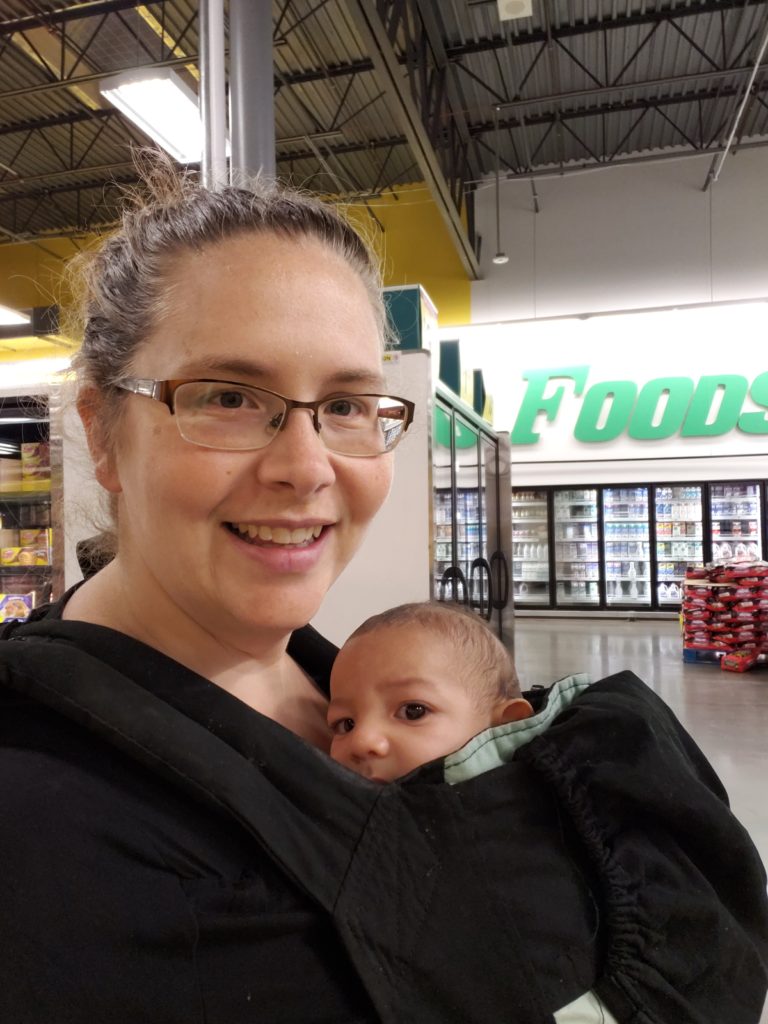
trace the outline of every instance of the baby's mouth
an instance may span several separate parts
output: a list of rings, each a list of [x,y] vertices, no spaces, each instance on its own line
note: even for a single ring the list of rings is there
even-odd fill
[[[320,535],[324,528],[322,524],[292,529],[245,523],[228,523],[224,525],[244,542],[257,546],[279,546],[304,547],[314,542]]]

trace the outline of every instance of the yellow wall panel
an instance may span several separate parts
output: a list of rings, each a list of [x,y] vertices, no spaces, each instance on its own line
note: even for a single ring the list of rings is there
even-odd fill
[[[383,227],[383,231],[375,222],[363,203],[352,200],[345,208],[349,217],[373,244],[383,263],[384,285],[422,284],[437,308],[440,326],[467,324],[470,320],[470,284],[443,220],[425,184],[402,187],[368,203]],[[67,296],[62,284],[64,262],[79,250],[69,239],[45,239],[42,247],[30,244],[0,245],[0,304],[20,309],[65,302]],[[81,246],[90,244],[91,239],[80,239]]]
[[[369,201],[369,206],[383,226],[383,233],[363,204],[349,203],[348,215],[373,243],[383,262],[384,286],[422,284],[437,308],[440,327],[469,323],[471,286],[443,220],[425,184],[400,187],[395,192]]]
[[[15,309],[26,309],[36,306],[46,306],[60,303],[62,299],[62,273],[66,260],[79,250],[68,238],[53,238],[40,243],[44,249],[36,245],[23,243],[0,246],[0,303]]]

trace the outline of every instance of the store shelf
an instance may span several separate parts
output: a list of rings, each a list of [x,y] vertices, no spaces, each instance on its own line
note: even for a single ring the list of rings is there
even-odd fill
[[[605,577],[607,582],[613,581],[624,582],[651,582],[650,576],[629,576],[623,575],[619,576],[610,574]]]
[[[512,499],[512,508],[523,507],[545,507],[547,503],[545,499],[522,501]]]
[[[670,516],[665,516],[656,514],[656,523],[665,522],[669,522],[673,523],[678,522],[702,524],[702,515],[692,517]]]
[[[548,523],[548,517],[528,517],[514,516],[513,514],[512,519],[513,525],[523,523]]]
[[[0,491],[0,504],[32,504],[49,505],[51,500],[51,494],[50,489],[42,491],[10,492]]]
[[[697,543],[703,543],[703,536],[685,535],[664,535],[663,538],[657,534],[657,544],[667,544],[680,542]]]
[[[45,564],[32,564],[28,565],[0,565],[0,576],[5,575],[30,575],[34,574],[43,575],[51,574],[52,566]]]
[[[749,534],[727,534],[721,533],[712,535],[712,542],[717,543],[721,540],[732,540],[745,542],[757,543],[759,539],[759,533]]]

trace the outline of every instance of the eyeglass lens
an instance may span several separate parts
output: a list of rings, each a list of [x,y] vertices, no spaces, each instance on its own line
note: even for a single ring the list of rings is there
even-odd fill
[[[250,450],[262,448],[269,444],[281,427],[288,408],[284,400],[278,396],[260,389],[238,384],[206,382],[186,382],[175,391],[174,409],[180,432],[186,440],[202,446],[232,450]],[[392,450],[402,435],[407,418],[407,409],[403,403],[394,398],[360,395],[345,395],[330,398],[319,405],[317,416],[320,437],[328,449],[341,454],[358,455],[376,455]]]

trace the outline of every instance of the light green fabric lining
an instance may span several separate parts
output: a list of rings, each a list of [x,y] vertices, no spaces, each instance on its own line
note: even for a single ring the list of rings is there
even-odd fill
[[[592,684],[588,674],[578,673],[560,680],[552,685],[546,707],[528,719],[499,726],[486,730],[474,737],[462,748],[444,759],[444,781],[451,784],[467,781],[510,761],[517,750],[545,731],[556,717],[585,689]]]
[[[605,1007],[596,995],[592,992],[588,992],[554,1014],[554,1018],[557,1024],[618,1024],[617,1020]]]

